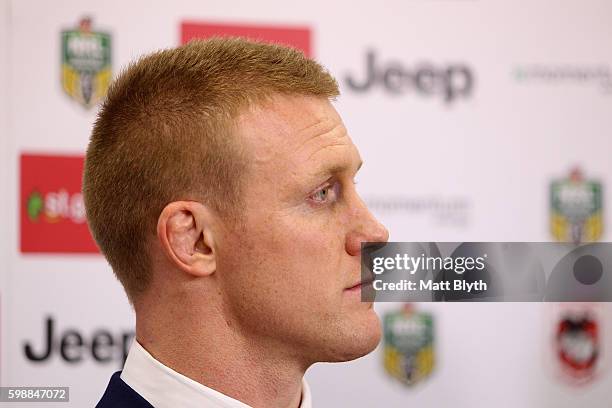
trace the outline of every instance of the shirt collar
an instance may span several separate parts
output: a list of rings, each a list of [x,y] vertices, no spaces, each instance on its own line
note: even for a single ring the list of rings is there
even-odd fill
[[[250,406],[226,395],[203,385],[175,371],[161,363],[148,353],[135,339],[132,344],[121,375],[121,379],[156,408],[173,408],[177,407],[192,408],[250,408]],[[310,388],[303,378],[302,383],[302,396],[300,408],[312,408]]]

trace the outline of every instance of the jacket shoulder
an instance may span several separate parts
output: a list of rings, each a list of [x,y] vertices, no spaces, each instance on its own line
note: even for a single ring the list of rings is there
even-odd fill
[[[113,374],[105,391],[101,399],[96,406],[96,408],[152,408],[154,407],[120,378],[121,370]]]

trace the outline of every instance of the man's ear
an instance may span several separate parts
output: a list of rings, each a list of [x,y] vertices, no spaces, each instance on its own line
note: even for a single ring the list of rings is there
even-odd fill
[[[216,271],[216,253],[214,243],[213,225],[214,215],[208,208],[199,202],[191,201],[177,201],[169,204],[163,209],[158,219],[157,230],[157,236],[162,249],[170,261],[184,271],[194,276],[208,276]]]

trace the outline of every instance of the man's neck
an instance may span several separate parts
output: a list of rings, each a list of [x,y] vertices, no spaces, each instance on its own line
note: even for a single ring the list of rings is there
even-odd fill
[[[302,378],[308,366],[299,364],[294,357],[284,355],[278,345],[266,344],[262,341],[255,341],[241,333],[220,313],[213,313],[209,310],[196,310],[195,305],[182,304],[179,310],[170,310],[166,305],[161,312],[159,305],[164,303],[156,301],[157,305],[141,305],[137,308],[136,337],[138,341],[152,356],[163,364],[199,383],[256,408],[262,407],[281,408],[297,408],[300,404],[302,389]]]

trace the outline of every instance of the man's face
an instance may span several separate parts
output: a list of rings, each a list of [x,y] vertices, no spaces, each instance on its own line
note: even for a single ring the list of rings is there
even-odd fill
[[[386,241],[389,233],[370,213],[356,192],[354,181],[361,159],[338,114],[327,99],[301,96],[275,96],[271,101],[251,109],[239,117],[237,137],[250,158],[249,171],[244,176],[244,219],[240,227],[224,234],[218,246],[217,274],[227,314],[248,338],[264,340],[280,350],[286,350],[307,362],[351,360],[370,352],[380,341],[380,323],[370,303],[361,302],[360,281],[360,243],[366,241]]]

